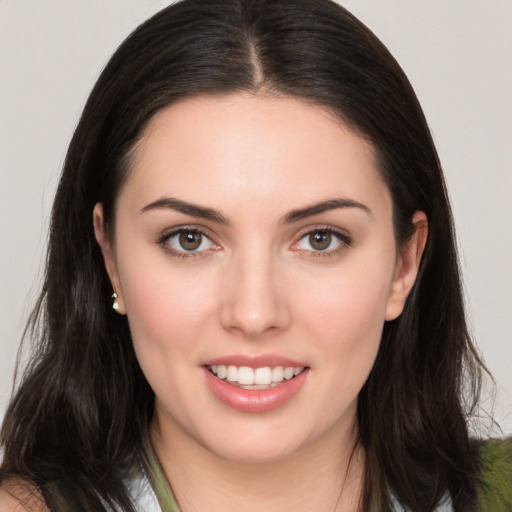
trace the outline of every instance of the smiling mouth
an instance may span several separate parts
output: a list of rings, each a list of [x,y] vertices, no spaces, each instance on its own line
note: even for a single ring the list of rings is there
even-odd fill
[[[263,390],[272,388],[292,379],[301,374],[306,367],[289,367],[281,366],[252,368],[245,366],[223,365],[211,365],[206,368],[219,379],[239,388],[251,390]]]

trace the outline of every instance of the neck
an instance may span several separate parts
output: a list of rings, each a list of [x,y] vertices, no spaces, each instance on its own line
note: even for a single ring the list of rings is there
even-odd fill
[[[165,474],[171,485],[182,512],[224,512],[228,510],[243,510],[247,512],[266,512],[270,510],[289,512],[300,510],[314,510],[318,512],[358,512],[364,476],[364,452],[357,440],[357,429],[354,424],[342,440],[337,429],[319,441],[312,442],[298,451],[280,460],[248,463],[230,460],[219,456],[178,430],[165,428],[155,417],[151,433],[152,442]]]

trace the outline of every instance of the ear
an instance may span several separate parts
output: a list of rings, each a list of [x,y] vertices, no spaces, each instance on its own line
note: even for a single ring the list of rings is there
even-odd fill
[[[108,235],[104,222],[103,207],[101,203],[97,203],[93,210],[93,221],[95,237],[101,249],[103,256],[106,269],[108,275],[114,292],[117,296],[114,301],[118,303],[118,308],[115,309],[118,314],[125,314],[125,308],[115,257],[113,245]]]
[[[397,259],[394,276],[386,309],[385,320],[394,320],[402,313],[406,299],[413,286],[416,279],[427,239],[428,231],[428,222],[426,214],[421,211],[416,211],[413,216],[412,221],[414,228],[414,232],[412,236],[404,245],[400,250]]]

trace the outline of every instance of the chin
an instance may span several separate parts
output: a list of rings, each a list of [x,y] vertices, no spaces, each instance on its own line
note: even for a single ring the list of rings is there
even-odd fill
[[[214,455],[228,461],[243,464],[266,464],[277,463],[292,457],[306,447],[309,442],[309,436],[305,433],[298,432],[294,435],[290,430],[288,422],[277,430],[264,426],[258,421],[259,425],[241,426],[230,431],[226,430],[219,433],[216,437],[212,437],[212,433],[202,440],[201,444]]]
[[[216,450],[217,455],[229,462],[241,464],[274,464],[285,460],[292,456],[295,450],[291,449],[285,449],[281,446],[270,446],[268,444],[255,444],[251,446],[244,446],[218,447]]]

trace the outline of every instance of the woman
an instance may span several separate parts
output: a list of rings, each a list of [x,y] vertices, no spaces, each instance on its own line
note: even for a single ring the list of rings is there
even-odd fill
[[[165,510],[297,510],[506,510],[506,499],[490,505],[497,488],[492,477],[500,461],[499,478],[508,478],[506,443],[470,444],[466,422],[477,401],[481,363],[469,339],[464,317],[450,210],[438,159],[422,111],[404,74],[382,44],[348,12],[328,0],[185,0],[165,9],[137,29],[112,57],[92,92],[71,143],[54,204],[45,283],[31,323],[40,343],[6,415],[1,436],[5,451],[2,473],[4,509],[65,510]]]

